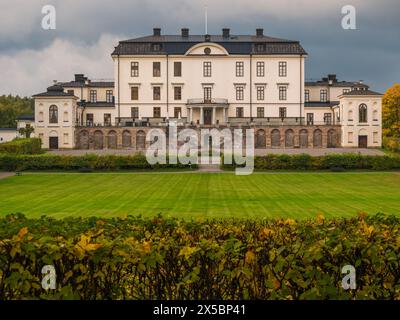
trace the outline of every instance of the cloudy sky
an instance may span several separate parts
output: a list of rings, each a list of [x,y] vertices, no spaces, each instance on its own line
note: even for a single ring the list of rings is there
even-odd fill
[[[177,34],[181,27],[189,27],[191,33],[204,34],[204,5],[208,5],[208,28],[210,34],[220,34],[223,27],[230,27],[233,34],[254,34],[256,27],[263,27],[267,35],[300,41],[309,54],[306,71],[307,79],[315,79],[330,73],[336,73],[342,80],[363,80],[375,90],[382,91],[400,80],[400,0],[394,0],[212,0],[60,0],[0,0],[1,15],[0,26],[0,94],[30,95],[41,92],[55,80],[66,81],[72,79],[74,73],[86,73],[90,78],[103,79],[112,79],[112,62],[110,54],[119,41],[151,33],[153,27],[160,26],[164,34]],[[341,10],[344,5],[352,5],[356,8],[357,30],[344,30],[341,26],[342,15]],[[56,9],[56,30],[42,30],[41,21],[44,16],[41,12],[43,5],[53,5]]]

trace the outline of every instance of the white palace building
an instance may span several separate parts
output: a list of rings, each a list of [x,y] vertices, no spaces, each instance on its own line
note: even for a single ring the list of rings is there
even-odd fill
[[[309,56],[299,42],[265,36],[262,29],[257,29],[255,35],[232,35],[227,27],[218,35],[191,35],[188,28],[183,28],[180,35],[163,35],[160,28],[155,28],[152,35],[128,40],[120,41],[111,56],[114,63],[114,81],[92,81],[82,74],[76,74],[74,80],[69,82],[56,82],[44,92],[35,95],[35,113],[33,118],[25,117],[19,119],[18,126],[34,125],[34,134],[42,139],[44,148],[59,149],[77,148],[82,149],[128,148],[141,149],[146,147],[145,135],[153,127],[167,129],[171,124],[180,128],[254,128],[256,148],[294,148],[381,147],[381,94],[369,90],[368,86],[360,82],[339,81],[333,73],[315,82],[305,82],[305,59]]]

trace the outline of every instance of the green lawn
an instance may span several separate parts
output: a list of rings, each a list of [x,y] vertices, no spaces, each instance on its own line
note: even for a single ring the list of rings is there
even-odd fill
[[[295,218],[313,217],[321,211],[326,217],[355,215],[359,210],[372,214],[379,212],[400,215],[400,173],[348,173],[258,173],[248,176],[236,176],[230,173],[219,174],[183,173],[134,173],[44,174],[31,174],[25,173],[21,176],[14,176],[0,180],[0,216],[15,212],[21,212],[30,217],[38,217],[44,214],[59,217],[75,215],[88,216],[102,216],[106,217],[129,214],[148,216],[153,216],[159,213],[187,218],[192,217],[275,217],[279,216]]]

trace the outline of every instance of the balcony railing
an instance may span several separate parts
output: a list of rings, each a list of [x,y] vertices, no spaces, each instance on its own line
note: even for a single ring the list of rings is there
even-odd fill
[[[188,99],[187,102],[188,105],[210,105],[208,104],[215,105],[228,105],[228,99],[220,98],[205,99],[203,98],[195,98],[191,99]]]

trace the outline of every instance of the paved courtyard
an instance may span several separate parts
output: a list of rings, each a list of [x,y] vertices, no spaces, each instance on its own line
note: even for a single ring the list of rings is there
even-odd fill
[[[335,154],[358,153],[364,155],[384,155],[383,151],[379,149],[371,149],[349,148],[343,148],[315,149],[311,148],[307,149],[301,148],[291,149],[288,148],[284,149],[255,149],[255,155],[264,155],[269,153],[276,154],[300,154],[305,153],[309,154],[313,156],[317,156],[329,154]],[[103,149],[101,150],[57,150],[49,151],[49,153],[63,155],[79,155],[90,154],[107,155],[111,154],[122,155],[131,155],[137,152],[135,149]]]

